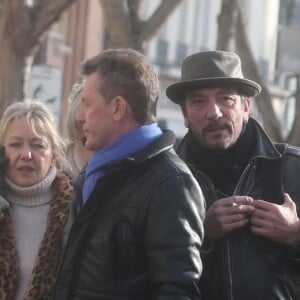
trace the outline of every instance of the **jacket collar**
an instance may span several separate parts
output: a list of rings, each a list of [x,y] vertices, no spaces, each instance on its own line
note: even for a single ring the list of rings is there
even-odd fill
[[[142,150],[121,159],[111,164],[106,173],[101,179],[95,188],[93,193],[97,193],[97,190],[100,189],[102,194],[115,190],[114,186],[116,182],[123,182],[132,168],[134,169],[150,159],[155,157],[164,152],[173,149],[176,138],[173,132],[169,130],[163,130],[163,134],[155,140]],[[88,219],[95,214],[95,206],[94,202],[99,202],[99,198],[91,196],[91,199],[81,208],[82,212],[79,213],[76,223],[80,223]],[[75,185],[74,189],[81,192],[84,180],[83,173],[80,178],[73,180],[73,182]],[[81,204],[79,201],[79,207]]]
[[[256,158],[275,159],[281,158],[282,155],[279,152],[276,148],[268,135],[265,131],[261,126],[254,118],[250,117],[248,124],[251,126],[253,126],[255,138],[255,145],[252,159]]]
[[[117,168],[124,167],[130,165],[134,165],[139,164],[165,151],[172,149],[175,143],[176,138],[173,132],[169,130],[163,130],[163,134],[155,140],[142,150],[114,162],[110,167],[113,170]],[[79,175],[72,180],[72,183],[75,188],[76,192],[82,189],[83,184],[85,175],[85,167]]]
[[[111,171],[114,171],[116,168],[119,169],[125,168],[129,166],[137,165],[158,155],[161,153],[166,151],[172,149],[176,140],[176,138],[173,132],[169,130],[163,130],[163,134],[143,149],[131,155],[129,155],[119,160],[114,162],[110,167]]]
[[[153,157],[154,157],[163,152],[169,150],[173,147],[176,140],[176,138],[173,132],[169,130],[163,130],[163,135],[162,135],[154,141],[151,143],[144,149],[132,155],[125,158],[123,159],[128,160],[133,162],[136,164],[138,164]]]

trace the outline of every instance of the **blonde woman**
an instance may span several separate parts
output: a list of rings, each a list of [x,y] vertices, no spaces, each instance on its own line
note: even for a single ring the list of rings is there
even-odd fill
[[[69,179],[65,174],[68,169],[68,164],[64,154],[65,144],[58,133],[51,115],[47,108],[39,102],[19,102],[11,105],[6,109],[0,122],[0,143],[5,147],[5,156],[8,162],[4,172],[4,183],[5,189],[2,200],[3,206],[2,217],[0,221],[0,300],[26,300],[49,299],[56,276],[62,248],[62,230],[68,214],[72,191],[72,187]]]
[[[81,105],[81,93],[83,89],[83,84],[77,83],[73,85],[68,101],[68,112],[66,116],[66,120],[65,127],[68,140],[67,151],[67,156],[68,160],[71,165],[72,169],[72,176],[75,176],[79,174],[85,166],[87,162],[92,154],[92,152],[84,147],[84,136],[83,131],[81,126],[77,120],[77,115]]]

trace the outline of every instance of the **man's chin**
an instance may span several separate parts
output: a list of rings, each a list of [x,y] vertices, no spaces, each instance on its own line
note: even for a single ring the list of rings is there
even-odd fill
[[[206,143],[206,148],[211,151],[216,152],[221,152],[225,151],[231,147],[231,143],[228,141],[223,140],[219,140],[219,141],[210,142]]]
[[[91,151],[95,151],[93,146],[92,142],[87,139],[86,140],[84,146],[87,150]]]

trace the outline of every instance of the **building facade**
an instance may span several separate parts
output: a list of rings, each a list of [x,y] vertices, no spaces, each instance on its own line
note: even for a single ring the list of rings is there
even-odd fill
[[[30,82],[30,96],[40,100],[48,105],[56,117],[58,126],[64,131],[64,116],[67,112],[68,98],[70,92],[73,84],[82,81],[79,74],[80,68],[80,63],[85,59],[98,53],[103,49],[104,33],[104,29],[102,10],[99,0],[88,0],[86,1],[77,1],[67,10],[63,13],[59,21],[55,23],[46,35],[41,45],[41,47],[35,59]]]
[[[186,56],[199,51],[215,50],[216,48],[218,25],[217,21],[221,8],[222,0],[183,0],[157,35],[151,41],[147,49],[147,54],[152,63],[156,66],[160,78],[161,86],[161,92],[159,104],[158,115],[160,121],[162,125],[175,130],[176,134],[180,137],[187,131],[183,124],[183,118],[180,110],[177,105],[170,102],[165,95],[165,89],[171,83],[179,79],[180,75],[180,67],[183,60]],[[268,81],[272,82],[275,73],[276,51],[278,21],[279,5],[279,0],[250,0],[242,2],[245,13],[244,17],[249,40],[252,47],[253,53],[263,75]],[[149,12],[153,11],[160,0],[147,1],[147,6],[143,8]],[[258,114],[254,105],[253,114]]]
[[[186,131],[183,124],[183,120],[180,108],[165,97],[165,90],[168,85],[180,79],[180,67],[183,60],[186,56],[196,52],[216,49],[218,25],[217,21],[222,5],[222,0],[183,0],[166,21],[157,34],[148,44],[145,53],[158,73],[161,85],[158,113],[159,122],[163,126],[174,130],[180,139]],[[39,91],[38,76],[48,72],[48,76],[45,80],[50,82],[51,92],[56,91],[56,109],[59,114],[59,119],[62,120],[67,108],[67,99],[73,83],[81,81],[78,73],[80,64],[82,60],[95,54],[105,48],[105,26],[103,18],[103,14],[99,0],[79,0],[69,8],[48,34],[35,63],[37,73],[33,79],[33,90]],[[248,38],[261,73],[270,87],[271,92],[279,99],[276,103],[278,113],[280,117],[291,118],[291,112],[282,114],[287,105],[286,96],[289,89],[294,89],[295,84],[293,80],[289,81],[290,71],[284,69],[286,65],[283,60],[289,44],[297,60],[299,55],[292,43],[283,39],[288,31],[296,32],[292,39],[295,44],[299,26],[298,12],[300,11],[300,0],[287,1],[273,0],[241,0],[245,12],[244,16]],[[153,12],[161,0],[144,0],[141,10],[141,14],[145,19]],[[50,92],[47,98],[50,104],[53,98]],[[253,114],[259,114],[254,106]],[[290,54],[287,59],[292,59]],[[60,121],[61,126],[64,121]]]

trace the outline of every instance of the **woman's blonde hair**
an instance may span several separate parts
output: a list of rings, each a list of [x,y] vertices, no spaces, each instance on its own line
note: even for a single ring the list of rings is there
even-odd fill
[[[65,127],[66,135],[68,139],[67,148],[67,158],[71,166],[73,172],[73,176],[77,175],[81,171],[82,167],[80,160],[79,153],[76,153],[76,143],[81,143],[84,137],[83,131],[81,127],[76,120],[76,116],[80,108],[81,104],[81,95],[83,88],[83,84],[77,83],[72,86],[72,89],[68,98],[68,109],[65,120]]]
[[[83,88],[83,84],[81,84],[77,83],[73,85],[71,92],[68,99],[68,111],[66,115],[65,124],[66,133],[71,142],[81,140],[83,136],[83,132],[81,127],[76,121],[76,116],[79,110],[81,103],[81,95]]]
[[[37,132],[37,128],[47,137],[50,142],[51,146],[55,159],[57,168],[68,173],[69,173],[71,169],[65,155],[66,149],[66,145],[63,139],[58,132],[53,116],[47,106],[37,101],[26,100],[23,102],[16,102],[7,107],[2,116],[0,123],[0,143],[3,144],[3,140],[5,136],[7,130],[10,124],[15,120],[21,119],[25,118],[35,134],[40,135]]]

